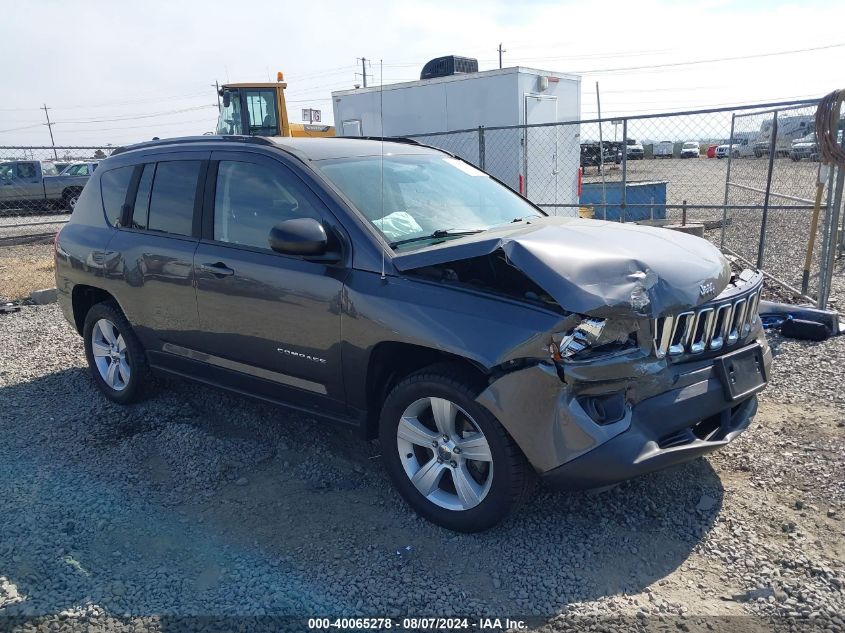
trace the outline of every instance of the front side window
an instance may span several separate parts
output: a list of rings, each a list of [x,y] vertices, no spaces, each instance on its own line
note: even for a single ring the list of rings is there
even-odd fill
[[[126,166],[104,172],[101,177],[100,181],[104,210],[109,221],[114,226],[118,226],[123,207],[126,201],[127,194],[134,169],[134,166]]]
[[[318,161],[321,170],[390,243],[442,232],[480,231],[528,217],[541,216],[541,212],[522,197],[465,162],[439,154],[435,155],[391,155],[382,157],[373,156]]]
[[[176,235],[191,236],[193,232],[193,221],[196,192],[202,161],[188,160],[160,162],[157,164],[151,192],[147,229]]]
[[[267,249],[270,231],[274,225],[285,220],[307,217],[321,219],[316,198],[308,190],[281,166],[275,167],[254,163],[231,161],[220,161],[218,168],[215,197],[213,239],[234,244]]]

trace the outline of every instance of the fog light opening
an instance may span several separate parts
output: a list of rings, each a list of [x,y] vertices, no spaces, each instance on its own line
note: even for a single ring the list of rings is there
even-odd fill
[[[626,407],[625,398],[623,393],[617,393],[615,394],[596,396],[586,396],[579,399],[579,403],[588,416],[597,424],[603,425],[617,422],[624,417]]]

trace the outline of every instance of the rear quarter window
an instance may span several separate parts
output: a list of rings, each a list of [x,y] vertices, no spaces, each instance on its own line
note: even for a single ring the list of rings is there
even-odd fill
[[[104,211],[109,222],[112,226],[118,226],[124,204],[126,203],[127,194],[135,166],[127,166],[107,171],[102,173],[100,180]]]

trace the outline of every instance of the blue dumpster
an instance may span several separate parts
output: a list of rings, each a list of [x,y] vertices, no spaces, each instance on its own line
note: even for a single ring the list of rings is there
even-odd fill
[[[627,197],[624,221],[635,221],[653,219],[666,219],[666,191],[667,181],[628,181],[627,186]],[[622,212],[621,207],[623,189],[621,180],[604,183],[583,183],[580,199],[581,207],[594,207],[593,217],[597,219],[605,219],[613,221],[620,221]],[[601,206],[603,202],[602,191],[604,185],[606,207]]]

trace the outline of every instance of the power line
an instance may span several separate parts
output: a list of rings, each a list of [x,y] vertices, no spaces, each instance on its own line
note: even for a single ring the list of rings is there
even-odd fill
[[[143,125],[131,126],[124,126],[108,128],[86,129],[62,129],[63,134],[76,134],[83,133],[94,134],[105,131],[115,131],[131,129],[151,129],[164,126],[183,125],[189,125],[199,123],[215,123],[210,119],[197,119],[188,121],[177,121],[158,123],[151,123]]]
[[[845,46],[845,42],[823,46],[772,52],[757,54],[698,60],[683,62],[675,62],[660,64],[603,69],[587,70],[579,70],[571,71],[572,74],[580,74],[584,75],[604,73],[626,72],[636,70],[655,69],[686,66],[703,64],[745,60],[809,52],[841,47]]]
[[[35,124],[24,126],[19,127],[0,130],[0,133],[4,133],[36,128],[40,127],[44,124],[42,123]]]
[[[211,108],[217,108],[217,104],[207,104],[193,107],[147,114],[141,115],[125,116],[99,119],[77,120],[69,120],[57,121],[53,124],[88,124],[119,121],[143,119],[160,117]]]

